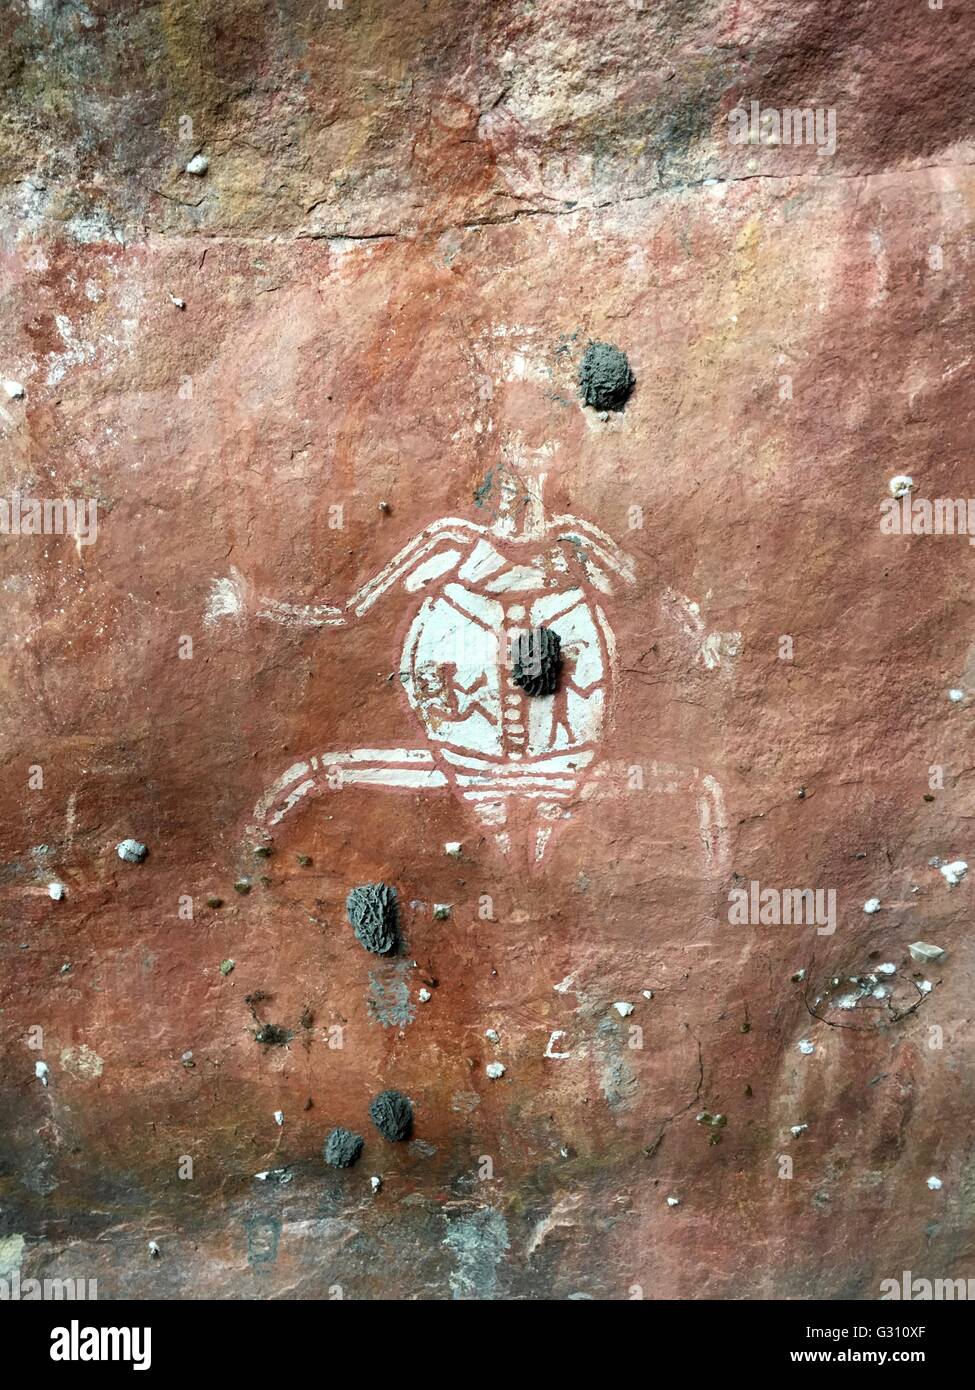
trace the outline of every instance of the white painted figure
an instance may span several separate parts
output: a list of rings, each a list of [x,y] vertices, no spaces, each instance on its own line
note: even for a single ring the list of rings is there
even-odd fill
[[[572,515],[549,516],[543,506],[544,473],[525,474],[500,466],[485,483],[497,511],[490,525],[445,516],[425,527],[341,608],[326,604],[301,606],[264,599],[258,606],[259,617],[291,626],[348,627],[395,590],[416,598],[418,606],[407,633],[399,669],[406,696],[425,735],[422,746],[325,751],[293,765],[265,792],[254,811],[258,827],[273,829],[312,792],[355,785],[417,790],[450,788],[467,803],[505,855],[512,849],[510,820],[515,803],[529,808],[534,835],[529,857],[540,864],[557,823],[569,817],[583,778],[592,775],[607,713],[616,657],[614,637],[602,603],[634,580],[633,561],[599,528]],[[556,693],[531,697],[513,681],[512,653],[519,637],[542,626],[560,638],[562,663]],[[716,809],[708,779],[695,772],[693,780],[705,793],[701,808],[702,840],[710,862]]]
[[[540,862],[556,821],[564,817],[585,770],[591,766],[603,728],[615,651],[613,635],[599,599],[634,581],[632,562],[606,533],[574,516],[546,516],[543,504],[544,473],[526,479],[502,467],[487,482],[496,497],[496,517],[490,526],[451,516],[429,524],[349,600],[345,609],[264,602],[260,616],[291,625],[346,627],[396,588],[421,598],[407,635],[399,669],[406,695],[424,731],[427,747],[408,749],[364,749],[318,755],[292,767],[267,791],[255,811],[259,822],[271,828],[325,779],[330,787],[354,783],[417,789],[452,786],[491,830],[501,850],[509,850],[508,809],[513,800],[535,803],[538,822],[533,853]],[[532,697],[514,683],[511,655],[518,637],[542,626],[559,634],[562,664],[556,693]]]

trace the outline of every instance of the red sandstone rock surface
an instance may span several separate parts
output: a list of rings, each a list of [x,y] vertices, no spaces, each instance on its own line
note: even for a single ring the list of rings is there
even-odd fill
[[[967,537],[881,532],[890,477],[909,474],[915,500],[972,494],[972,15],[960,4],[723,3],[325,4],[14,0],[0,14],[0,379],[0,456],[3,498],[97,500],[97,537],[2,534],[0,1275],[98,1278],[99,1297],[596,1298],[877,1298],[882,1278],[973,1276],[971,884],[950,885],[937,864],[973,856],[975,643]],[[607,704],[584,767],[549,821],[523,796],[494,824],[444,764],[437,734],[473,695],[453,675],[419,719],[408,642],[416,612],[456,571],[425,580],[409,568],[353,621],[347,602],[428,526],[450,517],[429,557],[456,543],[460,565],[496,519],[504,469],[525,485],[513,504],[522,528],[543,474],[546,516],[571,518],[501,558],[541,566],[540,594],[579,584],[616,639],[596,682]],[[729,142],[729,114],[751,104],[834,111],[836,148]],[[729,922],[729,893],[751,886],[835,891],[835,925]],[[625,410],[601,418],[578,401],[577,366],[590,339],[619,345],[637,377]],[[348,889],[382,881],[397,889],[401,950],[368,955],[345,918]],[[358,750],[414,753],[429,782],[390,788],[390,757],[359,760],[379,781],[343,784],[336,756]],[[413,1100],[413,1139],[387,1144],[368,1120],[371,1098],[388,1088]],[[287,768],[316,784],[272,827],[254,809]],[[366,1139],[355,1167],[326,1168],[321,1146],[336,1125]],[[142,865],[116,856],[125,836],[149,846]],[[907,951],[919,939],[947,952],[928,966]],[[268,1023],[285,1030],[280,1046],[254,1039]]]

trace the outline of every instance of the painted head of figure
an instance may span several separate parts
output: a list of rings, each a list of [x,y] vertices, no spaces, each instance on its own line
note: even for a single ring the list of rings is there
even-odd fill
[[[475,494],[475,500],[479,505],[488,504],[492,518],[491,529],[498,538],[538,540],[545,536],[544,485],[557,445],[550,445],[535,451],[527,452],[517,439],[502,449],[502,460],[489,474]]]

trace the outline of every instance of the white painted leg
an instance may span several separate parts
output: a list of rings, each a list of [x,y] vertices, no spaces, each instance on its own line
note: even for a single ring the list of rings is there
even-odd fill
[[[254,818],[258,826],[270,828],[276,825],[311,793],[325,789],[338,790],[350,785],[370,785],[380,787],[421,790],[446,787],[449,780],[435,765],[432,754],[427,750],[377,749],[359,749],[315,756],[291,766],[263,795],[255,808]]]

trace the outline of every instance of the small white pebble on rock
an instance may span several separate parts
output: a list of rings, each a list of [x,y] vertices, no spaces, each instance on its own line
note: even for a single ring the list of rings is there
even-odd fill
[[[957,688],[951,688],[947,693],[949,701],[955,703],[959,703],[963,701],[965,697],[964,691]]]
[[[793,1126],[790,1128],[790,1132],[794,1137],[798,1137],[808,1129],[808,1123],[802,1123]]]
[[[497,1043],[501,1040],[498,1033],[494,1028],[490,1028],[485,1031],[485,1036],[491,1043]]]
[[[48,886],[48,891],[50,898],[54,901],[60,901],[64,899],[66,892],[64,884],[54,880]]]
[[[881,904],[879,898],[870,898],[864,903],[863,908],[864,913],[871,915],[880,910]]]
[[[653,990],[643,990],[641,992],[643,997],[648,1000],[652,1000],[654,996]]]
[[[150,1240],[148,1243],[148,1251],[151,1258],[158,1258],[161,1253],[160,1247],[156,1241]]]
[[[274,1112],[273,1118],[275,1122],[279,1127],[283,1126],[284,1118],[284,1114],[280,1109]]]
[[[170,293],[169,297],[173,305],[179,310],[185,310],[186,306],[186,301],[180,297],[175,296]]]
[[[35,1077],[46,1087],[48,1083],[49,1067],[44,1061],[37,1061],[35,1064]]]
[[[374,1175],[370,1177],[370,1184],[373,1195],[379,1192],[382,1186],[382,1178],[378,1176]]]
[[[200,152],[191,158],[185,166],[185,172],[195,176],[201,177],[206,174],[209,168],[209,159]]]
[[[668,1207],[676,1207],[680,1205],[680,1201],[677,1197],[673,1196],[668,1196],[666,1200]]]
[[[897,968],[894,963],[887,962],[876,967],[877,974],[888,976],[895,974]]]
[[[446,920],[450,917],[451,909],[451,905],[447,904],[434,904],[433,913],[435,920]]]
[[[940,872],[945,879],[949,886],[953,887],[959,884],[967,872],[968,866],[966,861],[957,860],[940,866]]]
[[[931,963],[941,960],[945,954],[945,950],[937,945],[919,940],[909,945],[909,950],[913,959],[921,963]]]
[[[126,838],[117,845],[116,850],[119,858],[125,862],[134,864],[143,862],[147,855],[148,851],[145,845],[132,838]]]
[[[420,1002],[424,1003],[428,1002],[432,997],[431,992],[425,987],[420,989],[418,997],[419,997]]]
[[[504,1075],[506,1069],[504,1065],[499,1062],[491,1062],[485,1068],[487,1076],[493,1080],[498,1079]]]
[[[926,980],[922,980],[918,982],[918,988],[921,993],[924,994],[931,992],[932,988],[931,982]]]
[[[872,991],[872,997],[881,1000],[885,999],[888,995],[888,991],[886,987],[882,985],[877,985]]]
[[[943,1185],[941,1179],[933,1175],[927,1179],[927,1185],[930,1190],[935,1191],[940,1190]]]
[[[803,1039],[798,1044],[798,1048],[803,1055],[812,1055],[815,1051],[815,1045],[810,1039]]]
[[[445,853],[450,857],[455,858],[460,858],[462,851],[462,842],[445,842],[444,849]]]
[[[888,487],[890,492],[893,497],[898,498],[902,497],[912,489],[914,484],[913,478],[908,475],[896,475],[889,480]]]
[[[23,385],[15,380],[8,379],[3,381],[3,387],[7,395],[11,399],[20,399],[24,397],[25,393],[25,389]]]
[[[627,1017],[634,1012],[634,1007],[631,1003],[619,1001],[621,1002],[615,1002],[613,1006],[621,1017]]]

